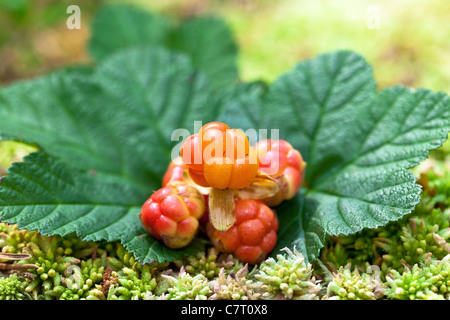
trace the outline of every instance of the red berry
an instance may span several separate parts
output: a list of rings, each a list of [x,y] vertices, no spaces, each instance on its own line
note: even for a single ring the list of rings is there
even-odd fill
[[[209,197],[208,195],[204,195],[205,202],[206,206],[205,207],[205,211],[201,218],[199,220],[200,227],[200,231],[206,234],[206,227],[209,221],[209,209],[208,205]]]
[[[197,230],[199,226],[199,223],[197,219],[193,217],[189,217],[177,223],[177,234],[183,236],[189,236],[196,233]]]
[[[183,162],[179,156],[178,158],[174,159],[169,165],[167,170],[163,177],[162,183],[162,187],[166,187],[169,183],[177,181],[181,181],[182,183],[184,176],[184,171],[187,170],[187,167]]]
[[[199,225],[198,219],[200,219],[205,211],[205,198],[195,187],[189,186],[181,182],[173,182],[155,192],[144,204],[141,209],[140,218],[143,225],[155,238],[160,239],[170,248],[178,248],[186,246],[192,240],[196,233]]]
[[[244,199],[246,200],[239,199],[235,201],[235,208],[236,222],[231,228],[224,232],[214,229],[211,223],[208,223],[207,228],[208,235],[215,246],[220,251],[229,252],[233,252],[238,259],[246,263],[255,264],[263,261],[274,248],[277,242],[278,220],[276,214],[265,204],[260,200]]]
[[[301,185],[303,178],[305,165],[306,165],[299,151],[293,148],[291,144],[283,140],[263,140],[256,143],[255,150],[257,151],[260,162],[259,170],[273,178],[277,181],[279,188],[279,192],[275,195],[269,198],[264,199],[264,202],[270,206],[275,206],[279,204],[284,200],[288,200],[294,197]]]
[[[239,236],[241,244],[252,245],[258,245],[262,240],[265,234],[265,226],[260,220],[256,219],[248,220],[241,223],[238,228]]]
[[[184,204],[184,202],[182,198],[176,194],[169,194],[161,201],[160,206],[160,211],[164,213],[164,216],[176,222],[182,221],[190,216],[188,209]]]

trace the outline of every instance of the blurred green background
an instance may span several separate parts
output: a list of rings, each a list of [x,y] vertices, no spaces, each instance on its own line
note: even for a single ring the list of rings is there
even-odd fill
[[[260,80],[272,81],[280,74],[289,70],[299,61],[313,57],[317,54],[342,49],[353,50],[363,55],[374,68],[374,74],[380,88],[396,84],[450,92],[450,0],[402,0],[392,1],[336,0],[332,1],[280,0],[169,0],[88,1],[36,0],[0,0],[0,85],[3,86],[20,79],[31,78],[64,65],[83,63],[89,63],[86,45],[90,35],[89,28],[93,13],[103,3],[125,2],[130,3],[180,19],[195,15],[212,14],[222,17],[232,28],[241,53],[238,61],[242,80]],[[0,142],[0,175],[5,173],[5,168],[31,150],[9,142]],[[67,7],[76,3],[81,9],[81,30],[70,30],[66,27]]]

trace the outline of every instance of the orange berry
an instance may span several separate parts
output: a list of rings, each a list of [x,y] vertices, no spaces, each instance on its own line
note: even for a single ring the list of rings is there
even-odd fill
[[[226,124],[218,122],[213,122],[205,124],[199,131],[198,134],[191,135],[183,144],[180,153],[182,159],[189,169],[189,175],[193,181],[203,187],[212,187],[220,189],[238,189],[243,188],[251,184],[256,176],[259,166],[259,162],[258,157],[254,149],[250,147],[247,136],[242,131],[235,129],[230,129]]]
[[[202,141],[199,135],[195,134],[188,137],[184,142],[181,147],[180,151],[180,155],[183,161],[190,169],[201,172],[203,169],[203,150]]]

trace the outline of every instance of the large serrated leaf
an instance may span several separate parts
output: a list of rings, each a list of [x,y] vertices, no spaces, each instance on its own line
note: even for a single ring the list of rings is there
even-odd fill
[[[210,88],[205,78],[194,71],[189,61],[182,55],[172,54],[165,50],[148,48],[125,51],[112,56],[99,65],[96,71],[89,77],[60,72],[32,81],[15,84],[0,91],[0,134],[31,143],[37,143],[48,152],[77,167],[104,172],[149,188],[157,188],[171,156],[170,152],[174,144],[171,140],[171,132],[177,128],[192,128],[194,120],[207,120],[211,118],[214,111]]]
[[[207,75],[215,88],[221,88],[236,82],[238,77],[237,60],[238,50],[231,32],[227,25],[220,19],[213,17],[196,17],[176,25],[164,17],[130,5],[121,4],[103,5],[95,15],[92,26],[92,35],[89,46],[89,51],[94,58],[99,61],[110,54],[127,48],[139,46],[160,46],[183,52],[190,58],[193,65]]]
[[[125,234],[135,233],[139,226],[134,218],[139,211],[138,203],[145,194],[142,190],[123,183],[117,183],[106,175],[99,175],[92,173],[88,173],[68,167],[61,162],[43,152],[36,152],[25,158],[24,162],[16,163],[8,169],[8,175],[3,178],[0,190],[0,207],[2,211],[2,218],[11,222],[18,223],[21,228],[36,229],[45,234],[54,234],[65,235],[75,232],[84,238],[90,240],[97,240],[101,239],[116,240]]]
[[[268,92],[253,97],[253,102],[246,101],[240,105],[247,111],[234,121],[229,118],[231,127],[234,123],[245,128],[280,129],[280,138],[287,140],[299,149],[308,163],[304,183],[300,196],[277,208],[280,224],[278,248],[297,245],[311,260],[316,258],[326,236],[355,233],[365,228],[374,228],[400,218],[411,211],[420,199],[421,187],[415,183],[415,177],[407,169],[413,167],[428,156],[429,150],[439,147],[445,140],[450,127],[450,101],[448,96],[441,92],[436,93],[423,89],[415,90],[399,86],[385,89],[377,94],[371,68],[362,57],[352,52],[341,51],[336,53],[326,54],[300,64],[292,71],[282,76],[269,87]],[[236,109],[236,103],[228,102],[223,111]],[[260,115],[258,122],[244,114]]]
[[[172,250],[150,236],[142,226],[138,216],[142,201],[147,195],[145,191],[130,184],[118,183],[108,175],[88,173],[68,167],[63,163],[41,151],[26,156],[23,163],[16,163],[8,170],[8,174],[2,181],[0,191],[0,207],[2,218],[10,222],[17,223],[20,228],[37,230],[43,234],[58,235],[62,236],[75,233],[84,240],[93,241],[105,240],[110,241],[122,241],[126,248],[133,252],[141,262],[162,261],[169,261],[193,254],[204,248],[205,241],[199,238],[194,240],[189,247],[181,250]]]
[[[194,65],[204,72],[212,81],[215,88],[223,88],[236,82],[238,78],[237,59],[238,50],[229,28],[222,20],[214,17],[197,17],[181,24],[174,32],[169,44],[170,48],[184,52],[190,56]]]
[[[139,45],[149,45],[164,46],[165,42],[171,31],[172,25],[170,21],[164,17],[138,8],[134,6],[123,4],[116,4],[112,5],[103,5],[95,14],[92,24],[92,34],[89,43],[89,52],[96,60],[100,61],[107,56],[117,51]]]
[[[173,260],[196,251],[203,247],[204,241],[198,239],[189,247],[179,250],[171,250],[147,235],[138,218],[139,209],[152,192],[160,188],[162,175],[171,159],[171,150],[175,142],[171,141],[172,130],[179,128],[192,128],[194,120],[210,121],[214,110],[214,100],[211,96],[211,90],[205,78],[194,70],[186,57],[161,49],[149,49],[132,49],[110,56],[90,75],[73,74],[69,72],[61,72],[33,81],[18,83],[2,90],[0,94],[0,134],[16,139],[37,143],[47,152],[31,155],[26,161],[11,168],[0,187],[0,214],[4,220],[18,223],[21,228],[37,229],[45,234],[67,234],[75,232],[86,240],[121,240],[129,250],[135,252],[138,259],[144,262]]]

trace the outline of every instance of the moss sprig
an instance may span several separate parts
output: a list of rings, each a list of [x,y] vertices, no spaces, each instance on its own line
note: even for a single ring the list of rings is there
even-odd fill
[[[305,262],[304,256],[294,248],[293,252],[287,248],[281,249],[286,252],[287,256],[278,253],[276,259],[270,257],[260,265],[259,270],[254,277],[259,281],[258,285],[264,293],[260,296],[263,299],[318,299],[317,295],[321,288],[320,284],[316,280],[313,275],[313,270],[311,264]]]

